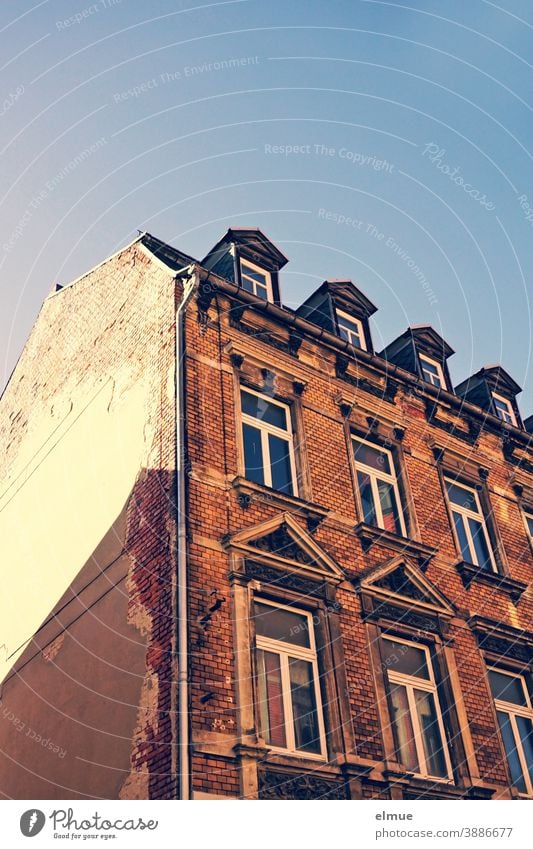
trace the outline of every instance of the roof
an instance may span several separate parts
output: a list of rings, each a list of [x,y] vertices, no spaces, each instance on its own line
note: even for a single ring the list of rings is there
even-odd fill
[[[287,264],[288,259],[266,235],[258,228],[229,228],[223,237],[217,242],[203,259],[202,264],[206,263],[214,253],[220,254],[234,242],[261,262],[265,261],[276,270]]]
[[[455,353],[454,350],[432,326],[428,324],[417,324],[409,327],[399,336],[387,345],[379,355],[387,359],[387,354],[395,353],[403,348],[405,344],[409,343],[413,340],[417,348],[425,352],[431,353],[441,359],[447,359]]]
[[[173,270],[178,270],[189,264],[198,262],[196,259],[176,249],[154,236],[148,233],[144,233],[140,239],[141,243],[153,254]]]
[[[455,390],[457,394],[463,394],[473,388],[481,382],[486,381],[490,386],[493,391],[499,391],[508,396],[514,396],[522,392],[522,389],[516,382],[500,364],[491,364],[481,368],[480,370],[456,386]]]
[[[335,302],[337,306],[355,309],[366,317],[373,315],[378,309],[369,298],[349,279],[327,279],[308,297],[298,309],[300,309],[321,294],[329,293]]]

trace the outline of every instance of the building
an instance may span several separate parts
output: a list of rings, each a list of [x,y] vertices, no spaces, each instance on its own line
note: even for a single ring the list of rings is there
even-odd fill
[[[373,349],[370,319],[377,307],[349,280],[327,280],[294,312],[281,302],[280,272],[288,260],[259,229],[230,229],[201,262],[146,234],[47,299],[1,400],[0,419],[3,680],[0,709],[0,791],[11,798],[510,799],[533,796],[532,608],[533,468],[530,419],[523,422],[515,398],[521,389],[501,366],[488,366],[453,389],[447,362],[453,351],[431,326],[411,327],[378,354]]]

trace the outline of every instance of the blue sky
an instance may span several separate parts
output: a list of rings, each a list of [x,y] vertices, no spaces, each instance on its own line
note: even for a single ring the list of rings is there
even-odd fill
[[[0,385],[8,378],[46,295],[56,283],[72,280],[145,229],[200,259],[229,226],[259,226],[291,259],[281,278],[284,303],[295,307],[327,277],[352,278],[379,307],[372,326],[378,351],[411,323],[431,323],[457,351],[449,364],[455,384],[487,363],[500,362],[525,389],[519,401],[524,417],[533,411],[530,286],[533,273],[532,111],[533,8],[527,0],[473,1],[413,0],[402,2],[298,0],[239,0],[217,3],[123,0],[16,2],[1,3],[0,178]]]

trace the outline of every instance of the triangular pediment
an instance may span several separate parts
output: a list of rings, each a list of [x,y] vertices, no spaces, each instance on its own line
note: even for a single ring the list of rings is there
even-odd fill
[[[409,607],[418,607],[432,610],[448,616],[454,613],[453,607],[441,592],[427,579],[418,566],[413,565],[408,558],[398,556],[384,564],[374,568],[360,579],[359,585],[362,590],[372,594]]]
[[[281,568],[290,568],[337,582],[345,579],[342,571],[335,561],[289,513],[283,513],[270,520],[240,531],[225,538],[225,546],[239,551],[251,557],[255,555]]]

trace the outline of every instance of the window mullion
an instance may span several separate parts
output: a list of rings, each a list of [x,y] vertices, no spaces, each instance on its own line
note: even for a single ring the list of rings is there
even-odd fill
[[[420,723],[419,725],[418,716],[414,694],[414,689],[412,684],[405,684],[409,707],[416,751],[419,764],[419,769],[422,774],[428,774],[424,749],[422,741]]]
[[[397,478],[395,478],[392,485],[396,500],[396,503],[398,514],[399,519],[403,534],[405,535],[407,534],[404,514],[403,503],[400,498],[400,494],[399,489]]]
[[[469,548],[473,563],[478,566],[480,565],[477,561],[477,553],[474,544],[469,521],[468,522],[469,514],[459,508],[458,512],[459,512],[462,517],[463,522],[463,526],[468,543]]]
[[[289,750],[296,751],[295,737],[294,732],[294,725],[292,715],[292,699],[290,682],[289,661],[289,656],[284,652],[280,654],[280,663],[282,686],[282,691],[285,723],[287,746]]]
[[[268,439],[268,431],[264,426],[260,426],[259,428],[261,436],[261,443],[263,459],[263,472],[265,484],[270,487],[272,486],[272,474],[270,460],[270,453]]]
[[[370,476],[371,487],[374,503],[374,507],[376,515],[377,523],[379,527],[383,528],[384,524],[380,498],[379,497],[379,491],[377,481],[377,477],[375,474],[371,474]]]
[[[438,691],[435,685],[432,691],[436,709],[437,721],[440,732],[445,762],[446,763],[447,775],[449,777],[453,776],[453,770],[448,746],[448,742],[445,730]]]

